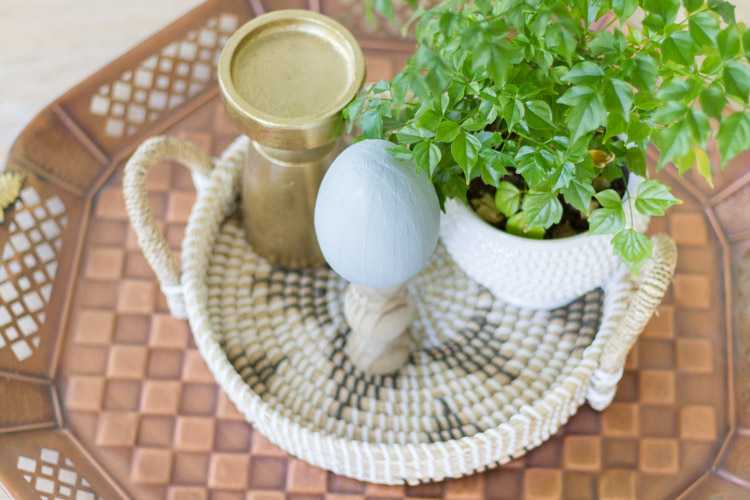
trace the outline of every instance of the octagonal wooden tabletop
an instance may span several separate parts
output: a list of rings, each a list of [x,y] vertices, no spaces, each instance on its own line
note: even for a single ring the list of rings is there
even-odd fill
[[[739,157],[724,171],[715,170],[715,190],[693,175],[678,185],[670,167],[659,174],[685,202],[652,224],[651,232],[668,231],[679,246],[679,260],[673,287],[630,355],[614,404],[601,414],[585,406],[551,440],[509,465],[464,479],[414,486],[389,487],[365,484],[334,475],[288,456],[250,428],[221,392],[194,345],[187,323],[171,318],[154,277],[136,243],[126,217],[121,186],[123,164],[140,141],[156,133],[176,134],[218,155],[238,133],[222,111],[215,76],[216,60],[227,37],[242,23],[267,10],[292,7],[319,10],[348,26],[360,41],[367,59],[368,82],[395,75],[413,49],[412,41],[400,38],[397,28],[381,23],[377,29],[365,21],[360,0],[211,0],[71,90],[33,120],[12,149],[6,168],[28,173],[21,197],[0,229],[3,258],[0,267],[0,483],[13,498],[279,500],[380,498],[513,499],[738,499],[750,497],[750,154]],[[148,177],[149,196],[156,217],[176,255],[195,194],[187,171],[166,163]]]

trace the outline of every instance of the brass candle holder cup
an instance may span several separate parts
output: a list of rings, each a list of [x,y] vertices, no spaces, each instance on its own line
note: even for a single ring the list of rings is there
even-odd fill
[[[243,175],[242,200],[243,219],[247,237],[254,250],[274,264],[289,268],[311,267],[325,263],[314,232],[313,215],[317,192],[324,174],[341,149],[339,145],[344,126],[341,110],[354,98],[364,82],[365,66],[363,54],[352,34],[340,24],[321,14],[299,10],[283,10],[262,15],[241,27],[228,41],[222,53],[219,65],[219,81],[223,102],[231,120],[252,140]]]

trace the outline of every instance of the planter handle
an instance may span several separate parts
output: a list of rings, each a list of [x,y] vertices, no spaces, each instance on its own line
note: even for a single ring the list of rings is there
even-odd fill
[[[123,190],[127,212],[141,248],[147,261],[159,280],[162,292],[165,294],[170,312],[175,318],[186,319],[187,313],[180,278],[180,269],[163,235],[157,225],[152,213],[145,184],[145,178],[152,167],[165,160],[174,160],[180,162],[192,172],[208,176],[213,168],[213,164],[210,155],[191,143],[169,136],[157,136],[144,141],[137,149],[126,165],[123,181]]]
[[[668,287],[672,281],[677,259],[677,250],[674,242],[667,234],[657,234],[651,238],[653,246],[653,257],[643,268],[637,283],[637,288],[615,334],[606,343],[600,358],[598,367],[592,375],[587,397],[589,403],[594,409],[603,410],[612,402],[617,384],[623,375],[626,356],[661,302]]]

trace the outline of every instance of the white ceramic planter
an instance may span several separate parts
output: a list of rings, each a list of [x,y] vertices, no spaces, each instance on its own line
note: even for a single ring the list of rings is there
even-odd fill
[[[456,263],[471,278],[488,288],[495,296],[513,305],[536,309],[553,309],[567,304],[584,294],[604,284],[624,270],[624,264],[613,253],[610,235],[590,236],[584,233],[573,237],[551,240],[536,240],[515,236],[499,230],[486,223],[461,201],[447,200],[446,211],[441,220],[441,240]],[[625,207],[628,223],[641,232],[646,230],[649,219],[636,211],[634,207]],[[632,203],[642,178],[630,175],[628,186],[631,196],[623,204]],[[631,209],[635,220],[631,223]]]

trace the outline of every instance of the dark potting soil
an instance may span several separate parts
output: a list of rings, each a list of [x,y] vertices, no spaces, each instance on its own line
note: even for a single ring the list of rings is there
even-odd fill
[[[544,239],[555,239],[568,237],[587,232],[589,228],[588,220],[580,211],[565,202],[561,194],[559,199],[563,207],[563,215],[560,222],[552,226],[545,232]],[[485,184],[480,178],[476,178],[469,185],[467,195],[470,206],[474,209],[473,200],[479,199],[488,193],[494,199],[496,188]],[[622,198],[627,190],[623,179],[617,179],[609,183],[602,178],[598,178],[597,192],[606,189],[614,189]],[[501,180],[510,182],[520,189],[524,190],[524,180],[519,174],[512,172]],[[506,221],[505,217],[501,216],[501,220],[496,223],[486,222],[496,228],[505,231]],[[599,207],[598,202],[593,198],[591,210]]]

